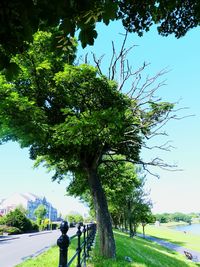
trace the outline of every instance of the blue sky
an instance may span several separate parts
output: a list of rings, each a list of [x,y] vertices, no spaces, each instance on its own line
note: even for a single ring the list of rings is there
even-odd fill
[[[166,67],[170,70],[163,78],[166,79],[166,85],[159,90],[157,94],[162,97],[166,101],[176,102],[181,100],[176,108],[186,107],[189,109],[178,112],[180,116],[191,115],[195,115],[178,121],[171,121],[166,125],[165,130],[168,134],[166,140],[171,140],[172,144],[175,148],[170,152],[154,151],[142,151],[142,156],[145,161],[156,156],[162,157],[166,162],[178,164],[178,167],[183,171],[164,171],[157,168],[152,171],[160,175],[160,180],[148,174],[147,177],[146,188],[151,190],[150,195],[154,204],[153,212],[173,212],[177,211],[188,212],[193,211],[200,212],[200,173],[199,169],[200,159],[199,160],[200,143],[199,139],[200,133],[200,107],[199,105],[200,93],[199,87],[200,83],[200,52],[199,54],[200,41],[199,28],[194,29],[189,31],[186,36],[180,39],[175,39],[173,36],[165,37],[158,36],[155,27],[141,38],[134,34],[129,35],[127,43],[127,48],[131,45],[137,45],[130,54],[128,60],[135,70],[145,62],[151,63],[146,71],[149,75],[153,75]],[[18,144],[8,143],[0,147],[0,199],[8,196],[15,192],[31,192],[40,195],[45,195],[64,215],[71,210],[78,210],[82,213],[86,212],[85,207],[77,200],[65,196],[65,189],[67,182],[64,181],[59,184],[51,182],[51,174],[46,172],[45,168],[33,169],[33,163],[29,158],[27,149],[20,149]],[[92,51],[98,56],[105,54],[103,69],[105,69],[106,63],[110,57],[111,53],[111,41],[115,42],[116,49],[119,49],[123,37],[118,33],[124,33],[123,29],[119,23],[114,22],[107,27],[102,25],[98,26],[98,31],[99,35],[94,46],[83,50],[80,47],[77,54],[82,55],[88,52]],[[156,142],[161,141],[157,138]]]

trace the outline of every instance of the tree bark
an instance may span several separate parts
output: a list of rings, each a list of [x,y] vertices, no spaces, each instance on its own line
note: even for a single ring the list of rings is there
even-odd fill
[[[142,224],[143,232],[143,236],[145,239],[145,226],[146,225]]]
[[[124,209],[124,227],[125,231],[128,231],[127,222],[125,211]]]
[[[133,237],[133,232],[132,221],[131,206],[131,202],[132,201],[128,200],[128,214],[129,228],[129,236],[132,237]]]
[[[134,226],[133,235],[136,236],[137,228],[137,224],[134,223]]]
[[[88,170],[88,180],[93,198],[96,214],[97,224],[100,241],[100,251],[101,255],[107,258],[115,258],[116,256],[116,250],[114,237],[112,229],[111,218],[109,213],[108,208],[106,197],[96,170]]]

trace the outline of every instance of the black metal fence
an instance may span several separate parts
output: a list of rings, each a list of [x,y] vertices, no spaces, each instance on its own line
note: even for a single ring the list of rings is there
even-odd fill
[[[63,221],[60,226],[60,229],[62,233],[62,235],[58,238],[57,243],[60,249],[59,262],[59,267],[69,267],[76,259],[77,263],[76,267],[79,267],[86,266],[86,261],[89,256],[89,253],[91,249],[92,244],[93,244],[96,233],[96,224],[89,224],[81,226],[82,225],[78,225],[76,234],[70,238],[67,234],[69,227],[67,222]],[[77,246],[75,254],[68,260],[68,249],[70,244],[70,240],[76,237],[77,237]]]

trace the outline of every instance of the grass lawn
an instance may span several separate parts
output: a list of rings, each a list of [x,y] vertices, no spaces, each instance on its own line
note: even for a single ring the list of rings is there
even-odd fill
[[[117,249],[117,256],[116,260],[112,260],[104,259],[98,256],[98,246],[96,246],[93,252],[93,256],[88,263],[87,267],[133,267],[131,266],[140,267],[191,267],[200,266],[200,264],[196,264],[188,260],[183,256],[173,251],[169,250],[147,240],[144,240],[138,237],[133,238],[129,238],[126,233],[115,232],[116,245]],[[29,260],[17,266],[18,267],[58,267],[58,247],[54,247],[34,259]],[[76,240],[72,241],[70,253],[71,254],[75,253],[76,244]],[[130,263],[125,260],[125,256],[131,257],[132,261]],[[75,264],[70,266],[75,266],[76,262]]]
[[[178,231],[176,231],[167,227],[161,226],[157,227],[152,225],[147,225],[145,228],[145,234],[159,238],[160,238],[165,240],[190,249],[195,250],[200,252],[200,235],[196,235],[189,233],[185,233]]]
[[[196,264],[188,260],[184,256],[160,246],[147,240],[144,240],[138,237],[133,238],[129,238],[126,233],[115,232],[116,243],[117,249],[117,260],[106,260],[99,257],[95,255],[98,250],[98,246],[94,252],[93,262],[87,266],[90,267],[133,267],[131,266],[140,267],[184,267],[188,266],[192,267],[196,266],[200,266],[200,264]],[[125,260],[125,256],[131,257],[133,261],[130,263]]]
[[[30,259],[29,259],[22,263],[16,266],[17,267],[58,267],[59,263],[59,250],[58,246],[54,246],[45,252],[41,254],[37,257]],[[68,259],[70,260],[71,257],[75,254],[77,245],[77,240],[76,238],[71,241],[70,248],[68,251]],[[69,266],[75,267],[76,265],[76,259],[73,264],[72,264]]]

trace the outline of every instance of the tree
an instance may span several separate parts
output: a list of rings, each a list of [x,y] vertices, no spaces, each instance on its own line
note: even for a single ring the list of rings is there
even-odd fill
[[[119,226],[123,223],[125,218],[124,214],[126,210],[127,197],[131,192],[137,188],[140,183],[138,175],[138,171],[135,165],[129,162],[119,160],[123,160],[123,156],[112,156],[115,161],[110,161],[106,163],[100,165],[99,171],[99,175],[107,198],[109,209],[112,219],[113,223],[115,227]]]
[[[162,214],[157,214],[155,215],[156,219],[157,220],[161,223],[166,223],[170,221],[171,219],[171,215],[168,213],[164,213]]]
[[[142,203],[140,207],[137,207],[141,209],[140,210],[139,219],[142,226],[143,232],[143,237],[145,237],[145,226],[150,223],[154,223],[155,221],[155,216],[153,216],[153,215],[150,208],[151,208],[149,203]]]
[[[141,170],[133,164],[128,162],[120,161],[116,161],[117,160],[123,159],[123,157],[117,156],[113,156],[113,160],[114,158],[116,162],[109,162],[106,164],[101,164],[99,170],[99,175],[107,198],[109,209],[112,219],[113,223],[116,228],[124,223],[125,225],[125,229],[127,229],[127,225],[126,223],[128,220],[129,226],[130,236],[135,235],[136,233],[136,228],[141,222],[143,229],[143,236],[146,224],[153,222],[155,219],[151,212],[151,208],[152,206],[151,201],[147,198],[148,194],[144,192],[144,186],[145,182],[144,178],[141,178]],[[132,226],[135,226],[133,231]]]
[[[16,208],[15,210],[8,213],[5,218],[4,221],[6,224],[6,225],[18,228],[22,233],[31,232],[35,227],[36,226],[32,225],[31,221],[27,218],[23,212]]]
[[[71,223],[76,223],[83,222],[83,216],[81,214],[77,213],[71,213],[66,216],[67,217],[67,221],[69,221]]]
[[[25,208],[24,207],[22,204],[19,204],[19,206],[18,204],[16,208],[22,212],[23,214],[27,215],[27,209]]]
[[[155,215],[156,219],[157,220],[161,222],[162,223],[166,223],[171,221],[180,222],[178,221],[183,221],[188,223],[191,224],[192,218],[193,217],[192,214],[185,214],[180,212],[177,212],[173,213],[169,213],[157,214]]]
[[[99,166],[98,171],[98,175],[101,181],[103,189],[105,193],[108,204],[108,208],[112,218],[112,222],[116,228],[123,224],[124,220],[124,213],[126,209],[127,195],[131,194],[134,189],[140,185],[140,181],[138,177],[138,171],[134,165],[130,162],[126,162],[124,157],[117,155],[113,155],[113,161],[109,160],[111,158],[107,157],[104,157],[104,160],[108,160],[108,162],[104,162]],[[80,196],[89,205],[90,211],[95,213],[93,202],[91,196],[89,192],[89,188],[87,184],[81,184],[80,188],[80,180],[77,184],[74,180],[67,189],[69,194],[75,196]]]
[[[166,1],[160,0],[158,1],[142,0],[138,2],[128,0],[122,1],[104,0],[85,0],[63,1],[59,0],[55,1],[14,0],[10,1],[5,0],[1,0],[0,7],[0,23],[1,27],[0,32],[0,63],[1,61],[0,69],[6,67],[12,70],[14,65],[9,65],[10,55],[23,51],[26,45],[23,41],[30,41],[33,35],[38,29],[43,30],[50,26],[50,27],[59,25],[63,32],[60,36],[60,40],[66,40],[66,35],[74,36],[75,32],[79,29],[79,34],[78,38],[84,48],[87,44],[92,45],[97,36],[96,23],[101,21],[107,25],[113,20],[121,20],[125,29],[130,32],[136,32],[141,36],[144,31],[148,31],[153,24],[158,24],[158,32],[165,36],[174,33],[178,38],[186,34],[188,30],[200,24],[200,4],[198,0],[172,0]]]
[[[35,160],[39,163],[44,163],[46,167],[55,169],[54,179],[61,179],[70,171],[73,175],[73,182],[79,185],[79,189],[87,184],[92,196],[97,218],[100,241],[101,254],[108,257],[115,257],[115,245],[106,198],[98,172],[98,168],[102,163],[115,162],[112,155],[123,155],[122,161],[128,161],[135,164],[139,163],[143,164],[139,156],[140,149],[145,143],[145,139],[155,134],[155,127],[165,124],[174,105],[167,102],[157,102],[153,96],[155,88],[149,91],[149,87],[152,83],[152,79],[147,79],[143,87],[139,89],[137,97],[133,96],[137,88],[131,88],[129,93],[123,94],[121,84],[119,88],[113,77],[109,79],[94,67],[85,64],[78,66],[72,66],[75,48],[66,52],[62,50],[52,50],[53,34],[40,31],[34,35],[34,40],[26,51],[12,58],[12,62],[18,65],[20,72],[9,82],[4,75],[0,75],[0,95],[1,99],[0,114],[0,137],[2,142],[10,140],[18,141],[22,147],[29,147],[31,159]],[[154,165],[159,164],[158,158],[150,163]],[[129,76],[133,75],[130,69],[125,74]]]
[[[147,199],[148,195],[149,194],[144,191],[144,187],[145,181],[144,177],[140,177],[139,183],[138,183],[137,187],[133,188],[131,192],[126,196],[126,211],[125,215],[126,215],[125,219],[128,220],[130,237],[136,235],[136,231],[139,224],[142,223],[142,219],[146,216],[147,211],[150,212],[151,204],[151,200]]]
[[[192,217],[190,215],[181,213],[182,212],[177,212],[172,214],[171,215],[171,220],[173,221],[180,222],[178,221],[183,221],[188,223],[191,224]]]
[[[35,215],[37,219],[38,225],[41,225],[42,220],[44,219],[46,214],[47,214],[47,211],[44,205],[40,204],[34,211],[34,215]]]

